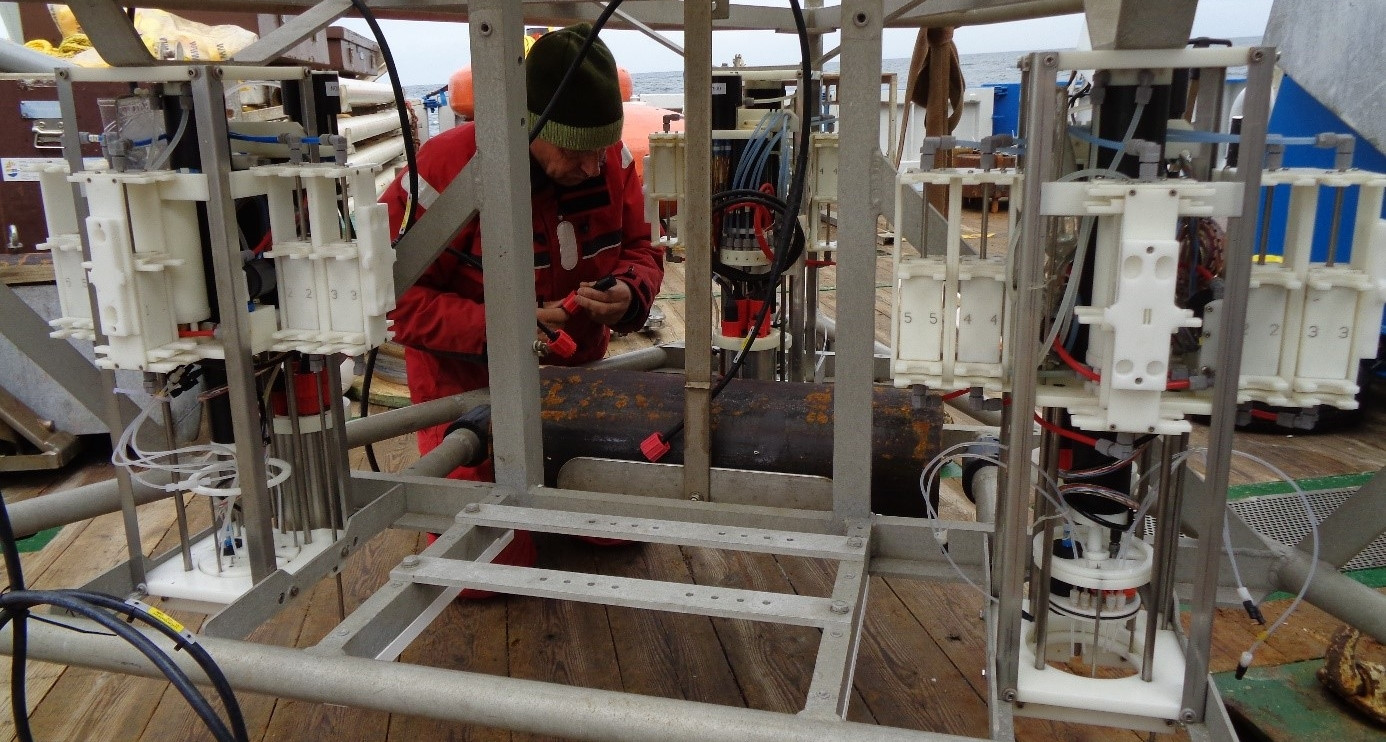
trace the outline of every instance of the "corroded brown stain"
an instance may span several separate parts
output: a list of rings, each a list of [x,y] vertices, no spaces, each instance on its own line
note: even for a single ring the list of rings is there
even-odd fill
[[[829,390],[810,392],[804,398],[806,410],[805,415],[805,422],[811,425],[825,425],[829,423],[833,396]]]

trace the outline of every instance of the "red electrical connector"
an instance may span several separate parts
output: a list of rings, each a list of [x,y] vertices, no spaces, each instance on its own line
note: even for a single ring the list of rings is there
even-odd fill
[[[559,308],[563,309],[570,317],[574,317],[583,310],[577,299],[576,291],[572,291],[559,303]],[[617,277],[609,275],[600,279],[593,283],[592,288],[604,292],[609,290],[615,286],[617,282]]]
[[[771,328],[771,318],[769,312],[765,312],[758,329],[752,327],[756,319],[761,313],[765,303],[759,299],[738,299],[741,315],[744,319],[744,327],[743,336],[749,336],[753,330],[757,337],[765,337],[769,335]]]
[[[570,317],[575,316],[581,309],[577,301],[576,292],[572,292],[561,301],[560,306]]]
[[[562,330],[557,330],[552,338],[547,343],[550,352],[562,358],[570,358],[577,352],[577,345],[571,336]]]
[[[671,445],[665,440],[661,433],[655,432],[642,441],[640,448],[642,453],[647,460],[651,462],[656,462],[663,458],[671,449]]]

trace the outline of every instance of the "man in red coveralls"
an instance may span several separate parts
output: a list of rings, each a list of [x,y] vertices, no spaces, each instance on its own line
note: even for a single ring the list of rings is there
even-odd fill
[[[623,111],[616,65],[607,46],[598,39],[552,110],[551,118],[530,146],[535,291],[539,304],[534,317],[549,328],[566,330],[578,347],[568,358],[545,356],[542,364],[579,365],[604,357],[612,329],[630,332],[642,327],[663,279],[662,255],[651,243],[640,182],[631,155],[620,141]],[[395,341],[403,345],[412,401],[417,403],[489,386],[481,254],[485,243],[478,220],[472,221],[401,298],[393,314]],[[544,111],[591,28],[583,24],[546,34],[535,42],[526,59],[527,103],[532,123]],[[419,213],[428,207],[477,152],[475,125],[468,123],[430,139],[417,156]],[[383,193],[392,229],[398,232],[410,207],[406,172],[401,174]],[[497,563],[533,564],[535,550],[527,533],[517,532],[514,542],[497,558]],[[441,443],[446,424],[418,433],[421,455]],[[489,481],[494,475],[489,461],[477,468],[458,468],[451,477]],[[611,276],[617,280],[604,291],[592,285]]]

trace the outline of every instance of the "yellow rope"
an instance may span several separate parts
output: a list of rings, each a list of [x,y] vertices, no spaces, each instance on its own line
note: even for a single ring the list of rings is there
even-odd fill
[[[92,47],[91,41],[86,34],[78,32],[67,37],[56,47],[50,42],[44,39],[31,40],[25,43],[25,47],[49,55],[60,58],[69,58]]]

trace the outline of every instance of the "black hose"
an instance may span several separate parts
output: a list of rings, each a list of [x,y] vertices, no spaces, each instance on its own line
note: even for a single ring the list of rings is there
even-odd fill
[[[230,732],[225,723],[183,670],[154,642],[127,623],[81,600],[53,591],[28,590],[0,595],[0,607],[25,609],[41,605],[50,605],[95,621],[129,643],[146,656],[182,695],[219,742],[241,742]]]
[[[184,696],[218,741],[248,742],[248,734],[241,710],[229,682],[206,650],[145,610],[109,595],[81,590],[36,591],[26,590],[18,550],[7,508],[0,494],[0,547],[3,551],[11,590],[0,596],[0,628],[13,620],[11,702],[17,737],[22,742],[32,742],[33,736],[28,720],[26,685],[28,608],[39,605],[51,605],[92,619],[128,641],[148,657]],[[139,619],[172,639],[179,649],[185,649],[208,676],[226,708],[231,725],[229,729],[183,671],[154,643],[131,627],[99,609],[106,608]]]
[[[238,742],[248,742],[249,738],[240,706],[228,679],[205,648],[141,608],[121,600],[111,595],[85,590],[60,590],[61,594],[70,595],[93,605],[123,614],[133,619],[138,619],[161,633],[173,641],[178,649],[185,650],[208,677],[226,709],[233,735]]]
[[[387,41],[374,16],[363,0],[352,0],[352,4],[369,26],[380,49],[389,74],[403,133],[409,189],[409,206],[404,216],[405,220],[400,235],[407,233],[417,221],[418,202],[418,185],[417,160],[409,114],[396,65]],[[369,392],[372,382],[378,348],[372,348],[367,355],[363,378],[360,412],[360,418],[366,418],[369,413]],[[367,459],[372,471],[380,472],[379,464],[372,443],[365,446]]]
[[[22,742],[32,742],[33,738],[28,719],[27,700],[27,623],[28,611],[21,607],[11,611],[0,612],[0,626],[11,619],[15,623],[12,632],[11,703],[17,738]],[[0,492],[0,546],[3,550],[10,592],[26,590],[20,558],[7,507]]]
[[[789,255],[778,272],[752,273],[724,264],[714,253],[713,273],[732,280],[758,285],[767,280],[775,284],[783,273],[798,260],[803,253],[806,242],[806,238],[797,219],[792,218],[786,202],[773,195],[752,189],[735,189],[721,192],[713,196],[712,215],[746,204],[762,205],[770,209],[779,219],[793,221],[794,231]]]
[[[773,277],[766,283],[765,296],[755,318],[748,326],[755,330],[747,333],[746,342],[734,357],[732,364],[710,392],[709,401],[715,400],[742,368],[749,351],[774,304],[778,282],[776,278],[791,266],[794,260],[788,259],[792,241],[798,228],[798,219],[794,217],[801,209],[805,178],[812,133],[812,116],[807,114],[802,117],[795,166],[784,208],[784,217],[777,222],[771,268],[768,274]],[[803,96],[806,101],[812,83],[811,56],[805,19],[797,0],[789,0],[800,43]],[[684,430],[685,421],[682,419],[659,437],[667,445]]]
[[[352,4],[368,25],[379,47],[391,81],[392,90],[401,124],[409,182],[410,207],[407,211],[402,232],[407,232],[417,220],[416,215],[418,203],[418,181],[416,157],[413,134],[409,114],[396,64],[387,41],[372,12],[363,0],[352,0]]]
[[[363,374],[363,378],[360,401],[360,419],[368,417],[370,404],[370,391],[379,348],[372,348],[367,354]],[[372,443],[366,443],[365,449],[368,462],[372,471],[377,472],[381,471]]]

